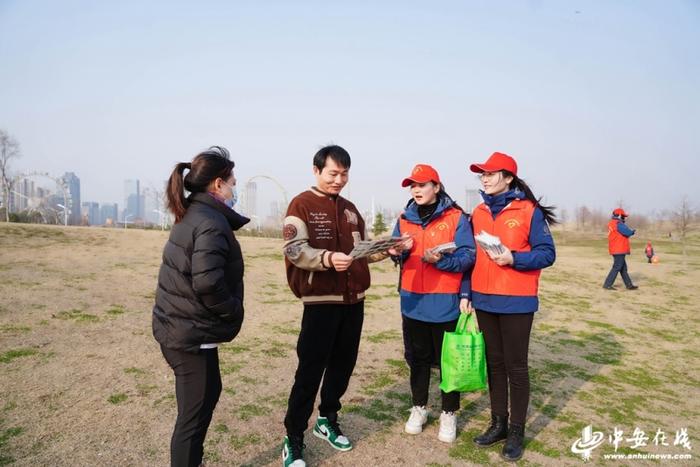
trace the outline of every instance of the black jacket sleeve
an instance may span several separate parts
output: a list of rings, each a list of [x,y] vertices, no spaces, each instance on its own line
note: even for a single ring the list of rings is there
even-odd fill
[[[214,314],[227,321],[234,321],[240,318],[243,312],[242,299],[242,291],[231,291],[225,280],[225,270],[229,249],[229,245],[225,233],[214,222],[208,222],[201,225],[195,233],[194,246],[192,256],[192,282],[194,291],[205,306]]]

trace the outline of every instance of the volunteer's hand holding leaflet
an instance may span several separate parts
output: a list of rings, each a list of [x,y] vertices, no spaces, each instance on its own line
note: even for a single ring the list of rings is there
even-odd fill
[[[388,249],[388,253],[393,256],[397,256],[405,251],[409,251],[413,248],[414,242],[411,236],[407,234],[403,234],[402,237],[406,239],[400,244]]]

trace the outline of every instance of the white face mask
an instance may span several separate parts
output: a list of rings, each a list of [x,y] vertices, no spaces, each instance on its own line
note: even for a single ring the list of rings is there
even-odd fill
[[[235,185],[232,185],[226,184],[231,190],[231,198],[229,198],[225,199],[225,203],[229,208],[233,209],[236,204],[238,199],[237,190]]]

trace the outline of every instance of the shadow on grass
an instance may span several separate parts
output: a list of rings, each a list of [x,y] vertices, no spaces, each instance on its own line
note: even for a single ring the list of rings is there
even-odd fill
[[[526,448],[552,458],[559,458],[562,451],[567,454],[569,444],[574,442],[580,434],[582,428],[589,424],[589,421],[575,419],[569,414],[562,413],[565,408],[587,382],[596,380],[602,368],[609,365],[615,366],[620,365],[623,354],[622,346],[617,340],[614,332],[593,330],[572,333],[567,330],[560,330],[547,334],[538,334],[531,344],[530,359],[531,400],[526,432]],[[539,434],[554,420],[563,424],[558,434],[565,437],[563,445],[561,440],[547,440],[537,439]]]
[[[580,332],[573,334],[566,330],[559,330],[554,332],[534,334],[530,354],[531,400],[526,436],[526,448],[551,458],[559,458],[563,450],[561,442],[536,439],[538,435],[554,420],[565,423],[561,435],[567,437],[564,442],[574,441],[587,422],[574,420],[562,414],[563,410],[585,383],[592,380],[605,365],[619,365],[623,350],[612,332]],[[353,382],[361,385],[358,396],[344,398],[340,416],[341,426],[356,445],[381,431],[396,430],[395,426],[404,424],[412,404],[409,382],[409,369],[403,360],[387,359],[385,367],[371,374],[353,375]],[[486,428],[490,420],[490,404],[488,392],[462,394],[462,408],[458,414],[458,439],[449,449],[449,457],[478,464],[489,464],[495,461],[503,445],[497,445],[489,449],[480,449],[473,446],[472,438]],[[330,460],[341,453],[327,446],[319,449],[320,440],[314,439],[311,431],[315,418],[315,413],[309,421],[309,428],[305,434],[305,443],[314,447],[305,451],[305,459],[311,464]],[[281,441],[241,463],[244,467],[280,463],[282,446]],[[432,415],[427,426],[437,423],[439,408],[438,371],[432,370],[430,400]]]
[[[370,374],[353,375],[354,384],[360,383],[360,389],[355,396],[342,398],[343,406],[339,415],[339,420],[344,431],[356,446],[363,441],[380,432],[394,431],[398,425],[402,426],[408,418],[412,405],[412,400],[409,382],[409,369],[404,360],[394,359],[387,359],[384,367]],[[309,428],[305,433],[305,444],[310,447],[305,450],[304,456],[307,463],[314,464],[323,461],[327,461],[342,453],[333,449],[314,437],[312,429],[317,414],[315,412],[309,420]],[[458,433],[462,431],[473,415],[488,406],[488,394],[484,392],[462,398],[462,409],[458,414]],[[426,427],[437,423],[440,411],[439,372],[434,368],[431,377],[429,403],[431,414]],[[245,461],[240,465],[251,466],[274,464],[280,462],[282,447],[281,442]]]

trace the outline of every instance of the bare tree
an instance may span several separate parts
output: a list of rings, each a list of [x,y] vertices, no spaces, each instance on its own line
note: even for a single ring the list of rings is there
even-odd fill
[[[20,157],[19,143],[4,130],[0,128],[0,182],[2,185],[3,201],[5,212],[5,218],[6,222],[9,222],[10,204],[10,192],[12,188],[12,180],[9,173],[9,163],[11,159]]]
[[[610,218],[609,214],[603,212],[600,208],[596,208],[589,213],[589,221],[594,230],[598,231],[607,229],[607,225]]]
[[[575,214],[577,229],[580,231],[584,230],[589,219],[591,213],[589,208],[585,206],[581,206],[575,210]]]
[[[648,216],[641,214],[635,214],[633,220],[635,228],[641,230],[648,230],[651,224],[650,218]]]
[[[680,203],[674,211],[673,216],[674,224],[677,230],[682,243],[683,253],[684,257],[686,254],[686,248],[685,241],[686,235],[690,229],[690,227],[694,214],[693,210],[688,200],[687,196],[684,195]]]
[[[559,217],[562,227],[565,229],[566,224],[569,220],[568,211],[566,208],[561,208],[559,211]]]
[[[559,241],[563,244],[567,243],[566,242],[566,230],[567,222],[569,221],[569,217],[568,210],[562,207],[559,211],[559,218],[562,234]]]

